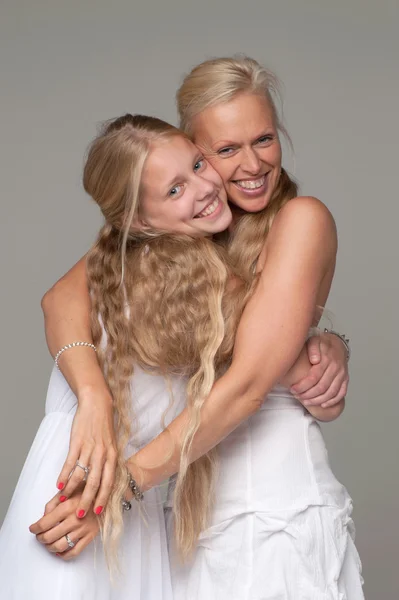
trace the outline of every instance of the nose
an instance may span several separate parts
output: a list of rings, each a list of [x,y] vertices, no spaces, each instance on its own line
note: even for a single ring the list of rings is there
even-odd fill
[[[260,160],[256,152],[253,148],[244,150],[246,151],[243,154],[242,160],[240,165],[242,169],[252,175],[258,175],[260,168]]]
[[[209,179],[205,177],[197,177],[197,200],[206,200],[210,197],[215,194],[216,190],[216,186],[214,182]]]

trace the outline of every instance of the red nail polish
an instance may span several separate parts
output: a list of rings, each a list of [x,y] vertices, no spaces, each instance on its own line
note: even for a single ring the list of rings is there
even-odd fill
[[[61,554],[60,553],[56,553],[56,556],[60,556]]]
[[[83,518],[85,516],[85,512],[82,508],[81,510],[79,510],[78,514],[78,518]]]
[[[59,484],[58,482],[57,488],[61,491],[65,486],[65,484],[61,482]]]
[[[62,496],[61,495],[59,499],[61,503],[62,502],[63,502],[67,500],[67,497],[63,495]]]
[[[96,506],[95,513],[95,514],[100,515],[103,511],[103,506],[98,506],[97,508]]]

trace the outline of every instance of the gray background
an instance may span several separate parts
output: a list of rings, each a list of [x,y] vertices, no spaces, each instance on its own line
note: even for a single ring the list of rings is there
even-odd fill
[[[337,317],[336,326],[344,330],[352,340],[351,387],[346,410],[340,421],[324,428],[335,474],[347,485],[354,499],[359,548],[363,561],[368,599],[393,600],[398,597],[397,570],[398,549],[397,402],[398,247],[397,243],[398,197],[398,9],[396,2],[286,0],[236,3],[232,1],[160,2],[42,1],[2,0],[0,26],[1,94],[1,305],[2,339],[0,346],[2,378],[0,438],[1,474],[0,520],[4,515],[25,458],[42,415],[51,362],[44,341],[40,300],[46,289],[87,250],[100,224],[99,213],[82,191],[80,182],[84,151],[99,121],[128,111],[154,114],[175,122],[174,92],[183,74],[200,61],[211,56],[245,52],[272,67],[284,82],[285,120],[295,145],[296,173],[304,193],[318,196],[331,208],[338,225],[340,244],[338,267],[329,307]],[[293,171],[293,158],[286,154],[285,165]]]

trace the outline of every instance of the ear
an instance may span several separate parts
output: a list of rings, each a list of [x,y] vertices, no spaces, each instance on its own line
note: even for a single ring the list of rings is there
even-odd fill
[[[150,225],[146,222],[144,218],[140,217],[141,216],[137,213],[133,219],[131,227],[138,230],[143,231],[150,229]]]

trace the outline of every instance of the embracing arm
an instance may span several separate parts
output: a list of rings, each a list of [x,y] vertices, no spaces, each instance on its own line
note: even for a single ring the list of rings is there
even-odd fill
[[[47,291],[42,300],[42,306],[45,322],[45,329],[47,344],[52,357],[65,345],[75,341],[84,341],[92,343],[92,336],[90,324],[90,314],[91,306],[86,275],[86,258],[84,257]],[[63,353],[59,360],[59,367],[74,393],[78,396],[91,389],[98,389],[101,385],[105,385],[105,381],[95,354],[92,349],[85,347],[80,347]]]
[[[245,308],[237,333],[232,366],[215,384],[202,409],[200,426],[193,440],[190,460],[194,460],[208,451],[223,439],[242,422],[259,409],[266,395],[277,381],[281,381],[301,353],[309,329],[313,322],[317,305],[323,303],[328,292],[334,268],[337,244],[335,225],[330,213],[322,203],[312,198],[299,198],[289,202],[278,214],[269,235],[266,260],[255,292]],[[187,420],[186,409],[157,438],[131,458],[128,463],[132,473],[144,490],[158,484],[178,470],[181,443]],[[159,457],[169,457],[165,462]]]
[[[58,479],[57,486],[67,498],[82,480],[84,473],[81,469],[76,469],[70,479],[68,478],[78,459],[82,465],[90,466],[90,472],[81,503],[76,512],[81,516],[85,514],[95,498],[94,508],[99,513],[107,502],[114,480],[116,449],[113,419],[112,398],[95,353],[91,348],[80,346],[63,352],[59,360],[59,367],[78,400],[78,408],[74,419],[68,456]],[[45,320],[46,340],[52,357],[65,345],[76,341],[92,342],[90,319],[91,306],[86,273],[86,259],[84,257],[47,292],[41,301]]]

